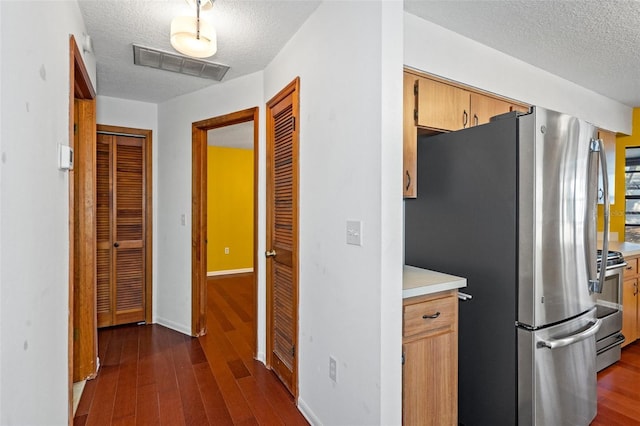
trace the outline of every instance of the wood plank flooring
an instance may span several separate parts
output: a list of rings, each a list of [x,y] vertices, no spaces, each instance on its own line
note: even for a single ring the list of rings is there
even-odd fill
[[[621,360],[598,373],[598,413],[591,426],[640,426],[640,341],[636,341],[622,349]]]
[[[208,334],[198,339],[189,337],[159,325],[130,325],[99,330],[98,339],[101,368],[97,378],[87,382],[74,419],[74,425],[293,425],[309,425],[296,407],[293,398],[270,370],[253,358],[255,339],[253,330],[254,306],[252,295],[252,276],[248,274],[239,276],[210,278],[208,284]]]
[[[73,425],[130,425],[137,424],[162,425],[308,425],[296,408],[292,397],[270,371],[253,359],[254,343],[252,323],[254,317],[250,275],[210,279],[208,285],[208,334],[198,339],[192,338],[158,325],[117,327],[99,330],[99,355],[102,365],[98,378],[87,382]],[[591,426],[640,426],[640,340],[623,348],[620,362],[598,373],[598,414]]]

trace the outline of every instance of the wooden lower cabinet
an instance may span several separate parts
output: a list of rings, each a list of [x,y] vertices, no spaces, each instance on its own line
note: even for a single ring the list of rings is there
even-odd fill
[[[640,336],[638,320],[638,310],[639,304],[638,287],[639,283],[638,270],[638,257],[630,257],[625,259],[627,266],[623,274],[622,302],[623,310],[623,319],[622,334],[626,337],[622,346],[625,346],[637,340]]]
[[[457,425],[457,388],[458,378],[457,374],[458,352],[458,308],[457,289],[433,294],[405,299],[403,305],[403,425]]]

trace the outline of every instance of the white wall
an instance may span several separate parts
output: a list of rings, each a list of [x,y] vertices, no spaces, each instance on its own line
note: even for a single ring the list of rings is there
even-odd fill
[[[318,424],[381,424],[400,424],[401,280],[401,230],[402,74],[402,56],[389,51],[395,41],[398,51],[402,36],[401,2],[364,1],[360,2],[323,2],[265,70],[265,100],[269,99],[294,78],[300,76],[300,187],[299,366],[299,406],[312,422]],[[361,220],[363,224],[363,243],[361,247],[346,244],[346,220]],[[337,383],[330,381],[328,373],[329,355],[337,359]],[[383,117],[391,108],[396,112]],[[383,109],[382,101],[390,101]],[[383,35],[390,38],[382,43]]]
[[[263,112],[263,72],[253,74],[209,87],[168,101],[158,105],[158,131],[157,196],[158,210],[157,220],[159,232],[156,236],[158,240],[156,262],[157,266],[156,285],[156,319],[159,323],[187,334],[191,333],[191,222],[192,136],[192,123],[198,121],[258,106],[260,110],[260,127],[264,129]],[[259,338],[262,343],[257,349],[264,348],[264,314],[258,325]],[[259,225],[259,252],[264,250],[264,220]],[[264,283],[264,261],[261,257],[258,267],[260,282]],[[264,285],[259,288],[258,304],[264,306]],[[264,152],[264,130],[260,131],[260,153]],[[264,190],[259,193],[259,206],[264,205]],[[264,183],[264,168],[260,168],[260,180]],[[181,226],[181,214],[186,216],[186,224]]]
[[[152,310],[152,322],[156,322],[157,315],[156,290],[158,239],[159,235],[158,222],[158,174],[157,170],[158,156],[158,132],[157,119],[158,109],[157,104],[122,99],[104,96],[97,96],[96,119],[97,124],[142,129],[152,131],[152,210],[152,230],[153,234],[152,247],[152,291],[153,295]]]
[[[577,116],[607,130],[631,135],[631,118],[632,108],[612,100],[517,59],[413,15],[404,13],[404,63],[408,66],[517,100]]]
[[[0,99],[3,99],[2,85],[3,87],[2,72],[3,67],[2,58],[3,57],[2,50],[2,45],[1,41],[2,37],[2,7],[0,7]],[[3,376],[2,373],[2,348],[3,350],[2,340],[3,334],[1,324],[0,326],[0,413],[2,413],[2,405],[3,397],[2,385],[1,385]],[[0,162],[0,241],[2,241],[2,202],[1,189],[3,185],[2,174],[2,167]],[[3,301],[2,292],[2,246],[0,243],[0,320],[2,317],[2,299]],[[0,109],[0,156],[2,152],[2,140],[3,136],[2,127],[2,117],[4,115]]]
[[[0,367],[0,424],[15,425],[67,425],[68,407],[69,226],[68,173],[57,170],[57,144],[69,145],[69,34],[74,33],[80,40],[85,29],[76,1],[52,2],[26,2],[0,1],[1,36],[1,96],[0,213],[2,221],[0,227],[0,345],[2,352]],[[84,57],[90,76],[96,75],[93,57]]]

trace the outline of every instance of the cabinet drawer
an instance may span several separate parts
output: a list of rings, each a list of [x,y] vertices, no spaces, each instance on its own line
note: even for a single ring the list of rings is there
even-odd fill
[[[629,258],[631,259],[626,259],[624,260],[628,263],[624,271],[624,279],[637,275],[638,271],[638,258]]]
[[[403,336],[408,337],[421,334],[455,330],[457,315],[457,298],[455,294],[451,294],[444,297],[417,303],[405,305],[403,311]]]

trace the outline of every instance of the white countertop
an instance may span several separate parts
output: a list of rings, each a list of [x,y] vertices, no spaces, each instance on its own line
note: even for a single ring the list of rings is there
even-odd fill
[[[609,244],[609,250],[619,251],[626,257],[636,256],[640,255],[640,244],[632,243],[628,242],[610,241]],[[598,241],[598,247],[601,248],[602,246],[602,241]]]
[[[403,274],[403,299],[423,295],[466,287],[467,283],[467,279],[434,271],[415,267],[414,266],[404,265]]]

